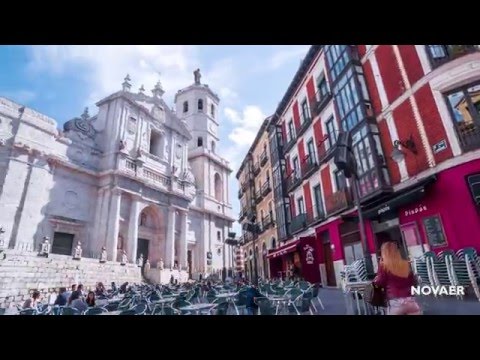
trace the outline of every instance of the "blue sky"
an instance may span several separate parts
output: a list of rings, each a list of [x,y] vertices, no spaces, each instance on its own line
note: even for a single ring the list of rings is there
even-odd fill
[[[173,97],[177,90],[193,83],[193,70],[200,67],[202,74],[202,82],[208,84],[221,97],[219,152],[230,161],[234,171],[230,180],[231,200],[236,216],[240,210],[237,196],[238,186],[234,175],[264,118],[272,113],[281,99],[309,46],[303,45],[270,45],[240,46],[236,45],[194,46],[154,46],[150,45],[120,46],[106,45],[38,46],[0,46],[0,95],[32,108],[55,119],[59,125],[83,112],[84,106],[89,106],[91,115],[96,113],[94,103],[109,94],[119,90],[126,74],[130,74],[132,81],[132,90],[136,90],[143,84],[148,92],[160,78],[166,92],[164,97],[168,103],[173,105]],[[235,230],[240,230],[237,224]]]

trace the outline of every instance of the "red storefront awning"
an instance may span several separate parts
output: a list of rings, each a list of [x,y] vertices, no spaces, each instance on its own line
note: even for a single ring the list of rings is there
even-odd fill
[[[269,258],[275,258],[279,256],[282,256],[288,253],[295,251],[295,250],[299,244],[299,240],[295,241],[284,245],[279,248],[272,250],[271,251],[267,256]]]

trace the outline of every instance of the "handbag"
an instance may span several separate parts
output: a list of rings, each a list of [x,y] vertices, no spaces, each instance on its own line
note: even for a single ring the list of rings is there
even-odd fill
[[[386,298],[385,289],[382,287],[378,286],[373,283],[369,283],[366,287],[364,291],[364,300],[372,306],[377,307],[387,307],[387,302]]]

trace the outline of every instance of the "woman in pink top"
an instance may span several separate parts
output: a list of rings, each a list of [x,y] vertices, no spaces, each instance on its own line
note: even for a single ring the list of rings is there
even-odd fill
[[[415,299],[411,294],[411,287],[416,285],[416,280],[414,275],[410,268],[410,264],[407,260],[403,259],[396,243],[394,242],[387,242],[382,244],[381,251],[381,259],[377,275],[373,282],[376,285],[384,288],[386,293],[386,297],[388,301],[388,315],[421,315],[422,311]]]

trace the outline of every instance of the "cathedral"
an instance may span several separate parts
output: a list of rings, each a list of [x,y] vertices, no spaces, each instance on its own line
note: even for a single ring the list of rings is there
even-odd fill
[[[200,70],[195,70],[193,84],[176,92],[174,109],[170,108],[163,99],[164,91],[160,82],[147,94],[143,86],[136,92],[132,91],[131,80],[127,74],[120,90],[98,101],[96,114],[92,116],[86,108],[82,115],[64,123],[61,131],[54,120],[29,108],[0,97],[0,205],[1,247],[23,251],[39,251],[46,242],[50,253],[71,257],[75,249],[82,248],[82,257],[99,258],[103,255],[108,262],[126,262],[143,264],[145,277],[155,283],[166,283],[173,277],[182,281],[218,273],[223,269],[232,269],[232,249],[224,244],[233,222],[228,180],[231,170],[228,162],[218,154],[219,98],[206,84],[202,84]]]

